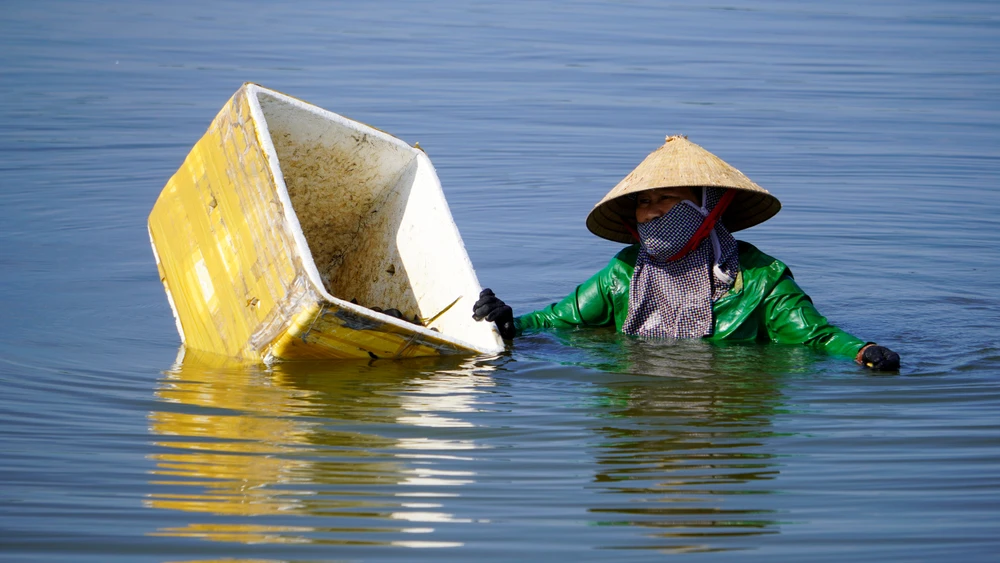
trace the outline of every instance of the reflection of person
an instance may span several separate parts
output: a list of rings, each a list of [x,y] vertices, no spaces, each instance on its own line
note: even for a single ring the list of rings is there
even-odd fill
[[[485,288],[474,307],[474,319],[495,322],[504,338],[509,339],[525,331],[551,327],[614,326],[622,333],[648,338],[706,338],[716,340],[806,344],[835,355],[853,357],[860,364],[878,370],[898,370],[899,355],[885,347],[859,339],[826,321],[795,281],[787,265],[729,234],[766,221],[781,208],[777,199],[727,163],[682,136],[672,136],[596,204],[587,219],[587,227],[597,236],[630,245],[618,253],[609,264],[560,302],[515,318],[510,307]]]

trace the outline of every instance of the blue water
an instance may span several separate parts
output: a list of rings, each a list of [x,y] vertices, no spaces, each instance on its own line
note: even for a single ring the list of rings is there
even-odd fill
[[[91,561],[658,561],[670,557],[703,561],[994,561],[1000,551],[1000,219],[1000,6],[993,2],[930,0],[820,3],[755,0],[714,6],[696,2],[296,2],[40,2],[5,2],[0,9],[0,491],[0,561]],[[787,262],[822,312],[842,328],[901,352],[901,374],[875,377],[849,362],[800,348],[635,342],[605,330],[542,333],[521,339],[503,358],[291,365],[249,369],[215,367],[188,353],[179,360],[179,341],[148,244],[145,220],[159,191],[230,95],[251,80],[422,144],[433,160],[478,276],[521,313],[557,300],[605,264],[619,246],[592,236],[582,222],[590,208],[668,134],[682,133],[729,161],[782,200],[781,214],[739,236]]]

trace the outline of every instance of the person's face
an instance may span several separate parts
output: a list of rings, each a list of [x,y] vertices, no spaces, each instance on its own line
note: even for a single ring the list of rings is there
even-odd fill
[[[698,203],[694,188],[686,187],[679,188],[660,188],[648,190],[639,193],[636,198],[635,216],[637,223],[644,223],[660,217],[666,213],[682,200],[688,200],[694,203]]]

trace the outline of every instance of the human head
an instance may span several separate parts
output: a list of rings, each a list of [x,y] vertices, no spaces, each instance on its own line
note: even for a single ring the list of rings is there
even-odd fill
[[[666,214],[677,204],[685,199],[699,205],[701,189],[689,187],[667,187],[647,190],[635,194],[635,211],[634,216],[636,223],[641,224],[660,217]]]
[[[629,244],[635,241],[635,194],[658,188],[694,188],[696,195],[699,186],[721,188],[734,192],[734,197],[720,219],[731,233],[759,224],[780,211],[780,202],[766,190],[753,182],[738,170],[703,148],[687,140],[685,136],[677,135],[668,137],[663,145],[649,155],[593,208],[587,218],[586,225],[591,232],[606,239]]]

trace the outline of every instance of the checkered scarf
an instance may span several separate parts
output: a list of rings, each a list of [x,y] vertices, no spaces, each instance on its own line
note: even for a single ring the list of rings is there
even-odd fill
[[[681,202],[661,217],[639,225],[640,248],[630,289],[628,314],[622,328],[625,334],[658,338],[696,338],[711,334],[713,330],[712,302],[724,295],[732,286],[739,269],[738,254],[736,240],[719,221],[715,224],[714,231],[686,256],[673,262],[666,261],[688,241],[721,198],[725,190],[717,188],[704,188],[702,207]]]

